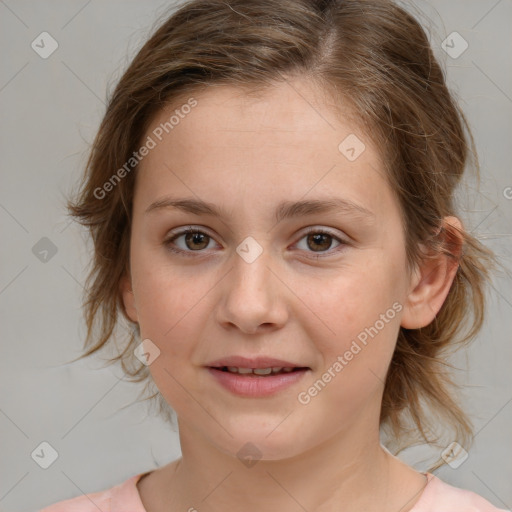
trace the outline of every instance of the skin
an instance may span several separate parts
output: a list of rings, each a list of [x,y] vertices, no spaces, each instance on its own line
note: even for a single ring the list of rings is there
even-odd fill
[[[182,457],[142,478],[137,487],[147,512],[240,510],[321,511],[354,511],[405,512],[411,509],[425,487],[426,477],[383,450],[379,440],[379,415],[385,378],[400,327],[417,328],[430,324],[443,304],[458,266],[441,254],[408,274],[406,270],[405,239],[397,201],[385,178],[379,152],[356,126],[335,114],[322,92],[305,79],[294,78],[254,98],[233,87],[221,86],[194,96],[199,104],[144,158],[138,171],[133,214],[129,270],[120,287],[127,316],[140,326],[142,339],[150,339],[161,352],[148,368],[163,397],[177,413]],[[218,385],[203,366],[217,358],[232,355],[268,355],[301,363],[311,368],[300,383],[268,398],[237,397]],[[274,209],[281,200],[321,199],[331,195],[350,199],[375,213],[367,220],[341,212],[321,213],[274,222]],[[299,403],[297,393],[308,389],[342,355],[365,327],[371,326],[398,301],[403,309],[306,405]],[[167,195],[199,198],[225,208],[231,214],[223,219],[164,208],[145,213],[149,205]],[[192,256],[173,254],[165,244],[172,231],[192,225],[210,237],[186,243],[185,234],[174,241],[174,245]],[[338,149],[339,143],[354,132],[367,149],[352,163]],[[256,239],[264,252],[249,264],[235,250],[248,235]],[[246,468],[236,454],[249,441],[263,454],[256,464]],[[347,245],[330,238],[319,246],[303,232],[309,226],[327,229]],[[170,116],[175,107],[159,112],[145,136]],[[460,228],[460,220],[447,216],[444,221]]]

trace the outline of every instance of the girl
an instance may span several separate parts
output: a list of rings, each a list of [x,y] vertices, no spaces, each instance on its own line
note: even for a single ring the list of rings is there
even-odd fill
[[[450,381],[442,366],[448,347],[473,338],[483,323],[485,287],[494,255],[467,232],[457,216],[453,196],[474,143],[464,117],[451,96],[423,29],[413,17],[389,0],[191,0],[164,22],[139,52],[115,89],[93,146],[80,193],[69,205],[71,213],[91,230],[95,251],[86,304],[89,349],[82,358],[105,346],[122,320],[134,327],[124,351],[114,357],[133,378],[156,383],[163,413],[168,403],[177,414],[182,457],[159,469],[136,475],[110,489],[54,504],[41,512],[102,510],[111,512],[244,511],[491,512],[500,510],[477,494],[448,485],[431,472],[443,463],[461,460],[470,444],[471,424],[449,393]],[[418,472],[392,454],[390,448],[417,439],[447,448],[429,472]],[[452,437],[442,442],[442,424],[452,426]]]

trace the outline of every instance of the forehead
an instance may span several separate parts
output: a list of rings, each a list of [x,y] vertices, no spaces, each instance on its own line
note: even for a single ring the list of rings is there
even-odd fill
[[[159,127],[163,137],[170,142],[179,145],[188,140],[202,138],[205,144],[215,140],[215,145],[235,149],[234,142],[243,143],[245,147],[257,147],[262,140],[279,136],[278,142],[290,143],[304,141],[307,147],[318,147],[320,141],[325,140],[324,146],[337,150],[339,136],[346,132],[361,131],[354,123],[352,110],[347,102],[334,101],[323,88],[308,80],[296,78],[294,80],[279,82],[272,86],[261,89],[223,85],[212,85],[189,96],[183,95],[158,113],[151,124],[148,134]],[[194,98],[196,106],[188,108],[187,104]],[[328,131],[331,136],[326,141],[325,136]]]
[[[379,153],[372,143],[351,119],[348,105],[334,105],[325,92],[306,80],[295,79],[249,95],[245,89],[229,86],[213,86],[189,97],[184,96],[155,116],[144,138],[151,137],[156,145],[139,164],[138,195],[151,202],[163,190],[182,194],[214,197],[226,202],[233,200],[232,194],[240,194],[245,184],[247,198],[255,201],[259,197],[269,201],[275,196],[276,202],[286,195],[288,199],[301,197],[310,192],[319,195],[336,191],[344,192],[344,196],[371,204],[384,198],[382,187],[387,186]],[[183,105],[195,105],[190,108]]]

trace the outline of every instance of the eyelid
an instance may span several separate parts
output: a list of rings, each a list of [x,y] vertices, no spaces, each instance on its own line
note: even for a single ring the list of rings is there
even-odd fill
[[[345,238],[343,238],[333,231],[332,229],[318,226],[314,225],[316,226],[310,226],[306,228],[303,228],[306,230],[301,233],[302,237],[309,234],[314,233],[322,233],[327,234],[331,236],[341,242],[348,244],[349,242],[350,241]]]
[[[209,229],[202,226],[196,225],[187,225],[176,228],[172,230],[167,233],[167,239],[185,234],[186,234],[190,231],[193,232],[200,232],[206,234],[211,237],[214,238]]]

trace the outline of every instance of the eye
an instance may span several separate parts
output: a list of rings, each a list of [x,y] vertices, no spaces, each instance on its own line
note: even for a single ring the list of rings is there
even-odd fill
[[[164,244],[170,251],[187,256],[193,256],[193,252],[200,253],[209,246],[213,239],[209,234],[192,226],[190,226],[179,231],[172,233],[170,237],[165,240]],[[311,257],[318,258],[328,256],[343,249],[348,243],[332,233],[324,229],[312,227],[308,229],[305,234],[296,245],[299,245],[302,240],[305,240],[305,246],[300,249],[310,253],[320,253],[318,254],[310,254]],[[333,241],[337,242],[336,250],[330,251]],[[182,242],[177,244],[177,241],[183,237]]]
[[[342,247],[333,251],[329,251],[333,241],[339,242],[338,243],[337,247],[348,245],[348,243],[328,231],[324,229],[312,227],[307,230],[306,235],[302,237],[297,245],[303,240],[305,240],[305,247],[301,247],[307,252],[320,253],[327,253],[325,256],[338,252],[344,248]],[[314,258],[324,257],[324,254],[313,255]]]
[[[203,249],[207,248],[209,244],[213,239],[210,235],[194,227],[189,227],[172,234],[172,236],[164,241],[164,245],[173,252],[188,255],[186,256],[192,255],[193,252],[202,252]],[[174,242],[182,237],[184,237],[181,245]]]

